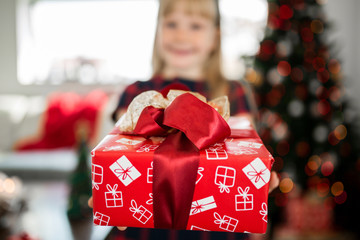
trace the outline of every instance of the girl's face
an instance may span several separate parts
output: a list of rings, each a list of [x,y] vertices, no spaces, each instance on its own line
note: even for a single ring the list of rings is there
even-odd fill
[[[186,13],[179,2],[174,11],[160,19],[158,31],[158,50],[161,57],[164,61],[165,65],[164,71],[165,75],[169,75],[198,78],[203,76],[203,68],[205,63],[216,44],[216,34],[218,34],[217,28],[210,19],[194,14],[190,15]]]

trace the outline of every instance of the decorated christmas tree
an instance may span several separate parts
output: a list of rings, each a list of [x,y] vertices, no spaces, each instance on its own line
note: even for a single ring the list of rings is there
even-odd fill
[[[78,162],[77,166],[71,176],[70,181],[70,185],[71,189],[69,198],[67,215],[71,219],[84,219],[84,217],[91,216],[91,210],[88,206],[87,202],[91,194],[91,179],[89,165],[88,166],[89,154],[90,152],[88,146],[88,125],[79,123],[77,130],[77,150]]]
[[[296,191],[302,196],[311,192],[330,211],[335,210],[335,225],[355,231],[360,231],[356,226],[358,222],[357,215],[360,211],[359,202],[360,170],[359,145],[355,129],[355,121],[358,121],[349,103],[343,83],[344,78],[341,69],[341,62],[336,58],[335,47],[327,41],[329,26],[322,7],[327,1],[319,0],[269,0],[269,16],[265,37],[261,44],[260,49],[255,59],[254,67],[247,71],[247,80],[255,86],[257,102],[259,106],[259,133],[264,142],[275,157],[276,161],[274,169],[282,175],[278,193],[276,191],[274,203],[279,208],[288,205],[290,194]]]

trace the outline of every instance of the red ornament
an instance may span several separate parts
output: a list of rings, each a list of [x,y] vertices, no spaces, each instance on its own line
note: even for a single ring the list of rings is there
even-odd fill
[[[286,61],[280,61],[277,66],[277,70],[281,76],[286,76],[290,75],[291,71],[291,65]]]
[[[329,113],[330,109],[330,105],[326,100],[322,100],[318,103],[317,108],[318,112],[322,115],[324,116],[325,115]]]
[[[279,9],[279,13],[278,13],[280,18],[282,19],[286,19],[286,20],[291,18],[293,15],[293,10],[287,5],[281,5]]]
[[[301,69],[299,68],[293,68],[291,72],[291,78],[294,82],[298,83],[302,81],[303,79],[303,73]]]
[[[326,70],[324,70],[320,72],[317,72],[317,76],[318,80],[322,83],[326,83],[330,78],[330,75],[328,71]]]
[[[321,72],[325,70],[325,61],[324,59],[320,57],[317,57],[313,59],[312,63],[313,67],[316,71]]]

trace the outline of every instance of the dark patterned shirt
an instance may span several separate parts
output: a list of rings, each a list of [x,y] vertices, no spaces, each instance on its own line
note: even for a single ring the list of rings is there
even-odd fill
[[[161,240],[163,239],[172,240],[240,240],[247,239],[247,235],[239,233],[213,232],[191,231],[187,231],[183,230],[179,231],[174,230],[154,229],[133,228],[129,228],[125,231],[121,232],[116,229],[113,230],[107,239],[138,240]],[[122,109],[126,109],[131,102],[136,96],[145,91],[152,90],[161,91],[169,85],[172,84],[181,84],[186,86],[191,91],[197,92],[203,95],[209,100],[208,87],[207,81],[192,81],[187,79],[177,78],[170,80],[166,80],[160,77],[155,77],[147,81],[138,81],[128,86],[121,96],[118,106],[113,115],[113,120],[116,121],[116,112]],[[247,102],[244,89],[240,82],[234,81],[229,81],[229,91],[227,95],[230,103],[230,114],[235,115],[241,113],[249,112],[249,106]]]

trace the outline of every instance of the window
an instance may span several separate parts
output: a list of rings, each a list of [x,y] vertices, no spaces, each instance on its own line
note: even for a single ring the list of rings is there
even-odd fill
[[[151,76],[151,59],[158,6],[157,0],[19,0],[18,21],[18,78],[21,84],[61,84],[67,82],[79,82],[83,84],[111,84],[122,83],[127,84],[135,80],[145,80]],[[226,75],[232,79],[241,77],[245,70],[240,56],[253,55],[258,51],[259,42],[262,38],[267,16],[267,0],[220,0],[220,9],[222,16],[223,44],[224,63]]]

